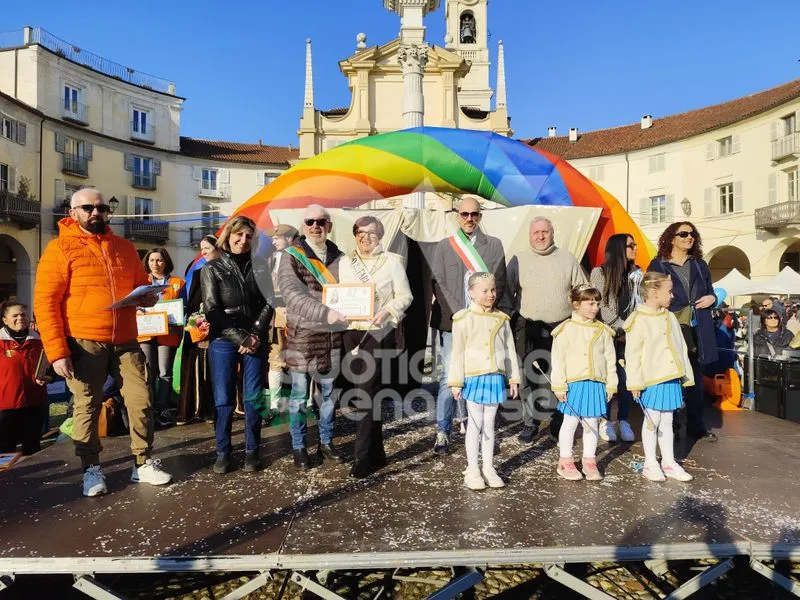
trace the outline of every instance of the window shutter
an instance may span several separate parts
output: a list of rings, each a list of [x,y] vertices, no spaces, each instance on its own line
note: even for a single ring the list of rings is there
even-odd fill
[[[266,173],[262,171],[256,171],[257,179],[257,186],[260,187],[264,186],[265,184],[266,177]]]
[[[778,183],[777,181],[778,177],[777,173],[771,173],[768,177],[768,204],[772,205],[777,203],[778,199]]]
[[[12,193],[16,193],[16,169],[12,166],[8,166],[8,191]]]
[[[649,156],[648,172],[651,174],[655,172],[656,172],[656,158],[655,156],[651,156],[650,158]]]
[[[202,178],[202,168],[198,166],[193,166],[192,169],[192,178],[197,181],[200,181]]]
[[[642,225],[647,225],[651,224],[651,202],[650,198],[641,198],[640,201],[640,215],[639,220]]]
[[[218,172],[220,183],[225,184],[229,184],[230,182],[230,170],[228,169],[220,169]]]
[[[742,181],[735,181],[733,186],[734,194],[733,200],[734,204],[734,212],[739,213],[743,212],[743,202],[742,185]]]
[[[91,161],[93,157],[93,147],[92,143],[87,141],[88,142],[84,142],[84,157],[87,161]]]
[[[125,215],[131,216],[135,215],[135,196],[131,195],[126,195],[125,200],[126,198],[125,207]]]
[[[795,132],[800,131],[800,110],[795,111]]]
[[[741,150],[741,143],[740,136],[738,135],[732,135],[732,153],[735,154],[740,152]]]
[[[161,216],[161,200],[153,200],[153,216],[154,220],[162,221],[167,219]]]
[[[54,198],[56,206],[59,206],[64,200],[68,200],[66,197],[66,190],[65,181],[56,178],[55,183],[55,196]]]
[[[160,175],[161,173],[161,163],[160,159],[153,159],[152,162],[152,171],[154,175]]]
[[[55,133],[55,151],[62,154],[65,152],[66,136],[61,133]]]
[[[17,134],[16,139],[17,143],[22,145],[26,145],[27,134],[27,126],[25,123],[19,122],[17,126]]]
[[[779,137],[780,133],[780,129],[781,121],[773,121],[770,126],[770,140],[775,140]]]
[[[704,194],[704,217],[710,217],[714,216],[713,192],[713,188],[706,188]]]
[[[671,194],[666,196],[666,206],[665,215],[666,223],[671,223],[675,221],[674,212],[675,200],[675,196]]]
[[[714,159],[715,157],[715,148],[716,144],[714,143],[708,143],[706,146],[706,160],[709,161]]]
[[[124,169],[128,171],[134,171],[134,155],[129,153],[124,153]]]

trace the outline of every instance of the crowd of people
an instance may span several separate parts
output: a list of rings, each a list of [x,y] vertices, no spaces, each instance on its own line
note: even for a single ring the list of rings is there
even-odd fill
[[[284,223],[267,231],[275,251],[259,252],[256,223],[241,215],[228,220],[218,239],[208,235],[199,245],[206,264],[183,279],[174,275],[174,265],[165,248],[153,248],[141,261],[133,245],[108,228],[110,211],[100,191],[87,188],[73,194],[69,215],[59,223],[60,235],[45,248],[38,270],[33,305],[38,333],[29,325],[27,307],[12,301],[2,306],[2,368],[13,375],[0,382],[0,452],[22,445],[24,453],[36,452],[45,396],[41,360],[45,355],[54,373],[65,378],[74,400],[72,439],[84,470],[83,492],[87,497],[107,493],[97,426],[105,381],[109,374],[118,386],[127,411],[133,459],[131,481],[163,486],[172,478],[152,455],[154,429],[172,421],[174,363],[180,346],[180,391],[175,419],[179,425],[204,420],[214,422],[216,453],[213,471],[223,476],[234,468],[232,425],[236,412],[244,415],[244,472],[262,469],[259,453],[263,422],[288,386],[289,437],[295,467],[304,471],[320,460],[341,463],[349,460],[335,443],[335,408],[343,385],[357,425],[351,477],[364,478],[388,464],[382,434],[381,388],[392,385],[382,361],[398,345],[396,331],[413,300],[403,257],[383,248],[384,225],[375,216],[359,217],[353,225],[354,249],[346,254],[328,238],[332,228],[331,214],[321,205],[306,206],[298,229]],[[455,424],[464,432],[467,462],[463,483],[472,490],[506,485],[493,466],[495,418],[502,403],[519,401],[522,419],[518,442],[532,444],[545,420],[559,445],[558,474],[567,479],[602,480],[594,457],[599,440],[633,442],[636,435],[628,417],[637,404],[643,413],[644,476],[653,481],[692,479],[674,458],[673,420],[677,410],[685,408],[687,436],[715,441],[704,420],[703,369],[718,360],[715,311],[717,303],[698,231],[690,221],[670,224],[659,238],[657,256],[643,269],[636,265],[637,246],[632,236],[622,232],[607,239],[604,262],[587,274],[568,250],[556,246],[553,222],[538,216],[529,225],[529,248],[507,258],[500,240],[481,230],[482,211],[477,197],[464,196],[456,212],[457,232],[437,243],[431,266],[434,299],[430,323],[440,350],[433,453],[448,455]],[[183,300],[186,314],[203,314],[202,337],[172,326],[164,335],[137,337],[136,306],[108,309],[140,285],[165,286],[137,300],[142,309],[166,300]],[[353,318],[323,302],[326,285],[368,284],[374,286],[374,309],[370,315]],[[771,306],[763,309],[755,345],[770,352],[793,343],[786,316]],[[316,453],[309,455],[308,419],[313,410],[319,431]],[[573,459],[575,432],[581,427],[583,442],[580,472]]]

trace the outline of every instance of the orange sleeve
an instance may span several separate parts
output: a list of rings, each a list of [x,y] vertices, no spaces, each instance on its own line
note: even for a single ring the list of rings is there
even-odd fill
[[[67,271],[67,262],[57,239],[50,242],[41,257],[37,271],[34,293],[33,311],[48,360],[52,363],[62,358],[69,357],[70,353],[67,343],[64,327],[63,303],[68,287],[69,277]]]

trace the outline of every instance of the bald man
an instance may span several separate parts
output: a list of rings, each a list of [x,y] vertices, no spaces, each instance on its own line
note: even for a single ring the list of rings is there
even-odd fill
[[[482,232],[479,227],[482,215],[478,196],[463,196],[456,213],[456,220],[459,228],[454,235],[440,241],[435,248],[432,267],[435,300],[431,316],[431,325],[438,333],[441,350],[439,357],[442,367],[439,382],[436,411],[437,425],[437,434],[433,452],[442,456],[449,453],[449,437],[452,427],[455,400],[447,383],[448,368],[452,347],[452,318],[454,313],[468,306],[466,280],[472,272],[487,271],[495,275],[498,307],[508,314],[510,310],[505,296],[506,266],[504,251],[501,241]],[[466,408],[463,400],[457,404],[456,417],[462,424],[466,419]]]
[[[108,375],[112,375],[125,401],[130,427],[131,449],[135,460],[131,476],[133,482],[161,485],[172,479],[151,457],[154,427],[152,400],[146,378],[145,357],[137,341],[136,306],[110,309],[111,305],[124,298],[138,286],[150,283],[134,246],[128,241],[114,234],[108,226],[110,208],[99,191],[89,188],[73,193],[69,215],[59,222],[59,237],[49,243],[40,259],[34,292],[34,310],[46,355],[57,374],[65,378],[74,400],[73,423],[73,441],[84,470],[83,491],[84,496],[96,496],[108,492],[100,464],[101,445],[98,432],[98,423],[104,395],[103,387]],[[156,293],[140,299],[140,306],[152,306],[159,300]]]

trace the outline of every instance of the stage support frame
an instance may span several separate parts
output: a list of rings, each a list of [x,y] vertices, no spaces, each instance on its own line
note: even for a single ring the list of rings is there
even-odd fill
[[[683,600],[719,578],[735,567],[733,558],[729,558],[715,565],[711,566],[686,582],[678,588],[665,597],[665,600]]]
[[[240,600],[250,593],[254,592],[267,584],[272,578],[272,573],[268,570],[267,571],[263,571],[257,576],[248,582],[239,587],[223,597],[222,600]]]
[[[484,575],[482,571],[476,568],[467,568],[462,574],[456,575],[443,587],[429,596],[427,600],[450,600],[462,593],[473,588],[484,579]]]
[[[92,598],[96,600],[125,600],[125,597],[115,593],[114,591],[94,579],[93,574],[75,574],[75,582],[73,587]]]
[[[304,590],[308,590],[326,600],[346,600],[345,598],[329,590],[323,586],[313,581],[305,575],[296,571],[291,574],[291,579]]]
[[[10,588],[13,584],[15,580],[15,576],[12,572],[12,574],[0,574],[0,591]]]
[[[776,584],[793,595],[800,597],[800,584],[789,578],[777,572],[773,569],[767,566],[755,558],[751,558],[749,565],[755,572]]]
[[[601,590],[576,577],[564,570],[564,563],[558,564],[549,564],[544,567],[545,574],[552,579],[590,600],[614,600],[613,597],[607,594]]]

